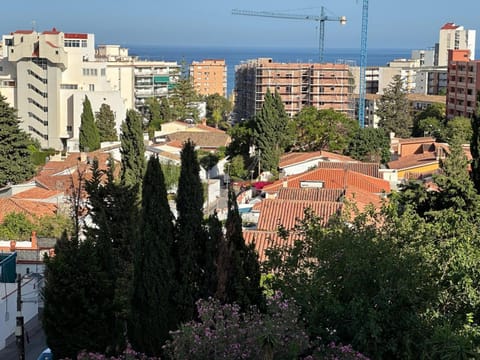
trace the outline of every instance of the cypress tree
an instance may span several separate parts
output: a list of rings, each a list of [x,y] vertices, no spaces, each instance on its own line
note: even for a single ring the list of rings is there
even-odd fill
[[[281,151],[281,147],[284,143],[283,138],[285,135],[284,129],[285,125],[282,124],[284,120],[278,120],[282,117],[277,108],[279,105],[277,101],[268,88],[267,90],[262,108],[255,118],[254,131],[256,144],[259,152],[260,166],[263,171],[268,171],[275,175],[278,171],[278,167]]]
[[[202,289],[204,285],[204,254],[206,238],[206,234],[203,224],[203,189],[199,174],[200,168],[194,143],[189,140],[184,144],[181,154],[181,169],[177,193],[177,212],[175,253],[178,285],[176,298],[179,306],[178,313],[180,321],[188,321],[193,319],[195,312],[195,303],[202,295]]]
[[[99,134],[100,142],[107,141],[118,141],[118,135],[115,126],[115,115],[108,104],[102,104],[99,110],[96,114],[96,124]]]
[[[80,151],[94,151],[100,148],[100,138],[98,130],[96,126],[91,104],[87,96],[86,95],[83,104],[83,110],[81,116],[81,123],[79,137],[79,143]]]
[[[21,130],[19,125],[20,121],[18,120],[16,110],[6,102],[6,98],[0,95],[0,188],[10,183],[18,183],[31,178],[35,173],[35,167],[28,147],[34,145],[28,134]]]
[[[158,159],[152,155],[147,164],[147,168],[143,184],[141,233],[139,241],[135,248],[134,257],[134,284],[133,289],[131,326],[129,326],[129,336],[135,349],[150,355],[160,355],[162,346],[169,336],[169,331],[174,329],[176,324],[175,309],[173,305],[174,273],[174,264],[172,254],[174,235],[173,216],[170,210],[162,171]]]
[[[126,118],[121,127],[121,153],[122,157],[121,161],[122,165],[121,174],[121,180],[122,184],[130,186],[138,186],[139,191],[141,191],[141,185],[145,169],[145,157],[144,159],[145,148],[143,139],[142,122],[140,115],[134,110],[128,110],[127,113]]]
[[[228,211],[226,223],[226,228],[225,241],[221,242],[218,270],[218,287],[216,297],[225,303],[238,303],[244,310],[250,306],[255,305],[262,308],[264,304],[264,299],[260,283],[261,272],[256,251],[253,243],[247,246],[243,237],[241,217],[239,213],[235,193],[230,186],[228,193]]]
[[[75,237],[68,239],[65,233],[55,246],[55,257],[45,257],[45,286],[42,294],[44,299],[43,326],[47,339],[47,344],[51,349],[55,358],[76,358],[77,353],[83,349],[96,352],[108,352],[110,342],[110,325],[108,317],[111,307],[111,299],[106,289],[108,280],[98,261],[94,243],[88,239],[81,242]]]

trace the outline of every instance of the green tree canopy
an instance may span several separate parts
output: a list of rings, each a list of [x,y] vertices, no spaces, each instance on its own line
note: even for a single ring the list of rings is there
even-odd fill
[[[19,128],[20,122],[17,116],[16,110],[6,102],[6,98],[0,95],[0,189],[9,183],[14,184],[19,183],[32,178],[35,173],[35,168],[29,147],[33,146],[33,142],[28,134]]]
[[[447,121],[443,132],[442,137],[445,141],[449,143],[456,142],[462,144],[469,144],[472,138],[473,133],[471,121],[469,118],[463,117],[455,117]]]
[[[385,163],[390,161],[390,139],[383,129],[373,128],[358,128],[353,135],[345,152],[348,155],[360,161]]]
[[[383,94],[378,102],[378,109],[376,110],[376,114],[380,119],[378,125],[388,133],[393,132],[398,137],[405,138],[411,136],[413,124],[413,120],[410,111],[410,106],[404,86],[404,82],[400,75],[395,75],[391,83],[384,90]]]
[[[195,90],[191,81],[189,78],[181,78],[175,85],[173,92],[168,102],[172,105],[171,109],[173,113],[176,120],[184,120],[188,118],[191,118],[198,121],[198,112],[197,108],[192,104],[200,99]]]
[[[225,128],[226,126],[225,122],[229,114],[232,110],[233,106],[231,102],[226,98],[218,94],[212,94],[214,95],[209,95],[205,98],[206,102],[207,118],[207,122],[208,124],[217,128],[220,127]]]
[[[108,104],[103,103],[100,108],[96,115],[96,124],[100,138],[100,142],[113,141],[118,141],[118,136],[117,131],[115,127],[116,126],[115,121],[115,115]]]
[[[81,116],[81,121],[79,137],[79,143],[80,151],[94,151],[100,148],[100,139],[99,132],[95,123],[95,120],[92,109],[91,104],[87,96],[86,95],[83,104],[83,110]]]
[[[131,186],[137,186],[140,190],[146,165],[144,156],[145,152],[145,148],[143,139],[142,122],[140,114],[133,110],[128,110],[125,121],[122,123],[121,144],[122,165],[121,172],[121,180],[123,184]]]
[[[326,109],[318,110],[311,106],[303,108],[295,117],[296,132],[297,136],[295,148],[305,151],[330,150],[331,151],[344,151],[347,147],[354,134],[357,130],[358,126],[357,122],[349,118],[345,115],[332,109]]]

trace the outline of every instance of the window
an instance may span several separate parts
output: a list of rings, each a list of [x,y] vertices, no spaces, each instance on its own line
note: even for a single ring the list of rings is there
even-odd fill
[[[89,91],[95,91],[95,85],[93,84],[89,84]]]
[[[81,40],[81,44],[82,48],[86,48],[87,46],[87,40]]]
[[[106,70],[107,69],[103,68],[101,70],[101,76],[105,76],[106,74]]]

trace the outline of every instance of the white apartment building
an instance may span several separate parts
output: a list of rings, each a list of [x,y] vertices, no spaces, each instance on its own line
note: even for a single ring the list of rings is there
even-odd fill
[[[447,23],[442,26],[439,33],[438,54],[438,62],[434,65],[441,66],[448,66],[448,50],[453,50],[457,49],[466,50],[470,50],[470,60],[473,60],[475,55],[475,50],[476,30],[467,30],[462,26],[457,25],[454,23]]]
[[[103,62],[106,66],[106,76],[109,83],[113,90],[118,90],[125,101],[127,108],[135,108],[144,114],[146,110],[145,102],[149,98],[154,97],[158,100],[171,94],[180,76],[181,66],[175,61],[158,61],[142,60],[135,56],[130,56],[127,48],[122,48],[118,45],[99,45],[96,51],[96,60]]]
[[[98,110],[103,102],[108,104],[116,115],[117,129],[124,119],[127,106],[119,91],[112,88],[107,78],[107,68],[104,61],[96,61],[94,35],[83,33],[64,33],[54,28],[50,31],[38,32],[32,30],[16,31],[8,35],[3,35],[3,56],[0,60],[0,91],[17,110],[23,128],[40,142],[41,146],[67,151],[77,151],[80,122],[84,98],[88,96],[94,112]]]

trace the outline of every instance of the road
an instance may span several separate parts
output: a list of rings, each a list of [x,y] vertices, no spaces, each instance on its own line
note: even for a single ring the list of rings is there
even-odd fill
[[[25,330],[27,335],[25,341],[25,355],[26,360],[36,360],[38,356],[46,347],[46,338],[42,328],[41,323],[38,318],[38,316],[36,316],[25,325]],[[18,351],[16,345],[15,338],[14,334],[7,339],[7,347],[1,350],[0,351],[0,360],[18,360]]]

